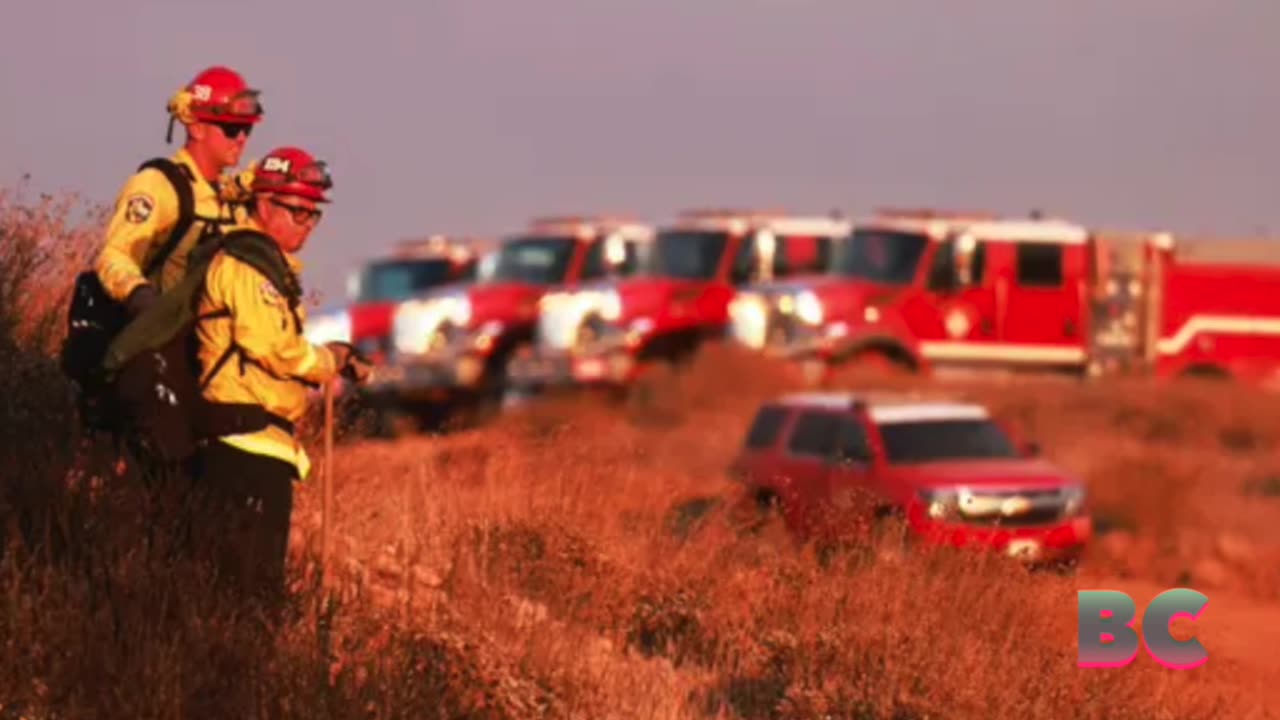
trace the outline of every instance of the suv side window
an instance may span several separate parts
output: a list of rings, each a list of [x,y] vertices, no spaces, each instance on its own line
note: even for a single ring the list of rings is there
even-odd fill
[[[840,425],[840,416],[827,412],[803,411],[796,422],[788,442],[788,452],[793,455],[815,456],[825,458],[830,457],[836,446]]]
[[[872,459],[870,447],[864,426],[855,418],[845,417],[840,420],[836,446],[836,460],[840,462],[868,462]]]
[[[771,446],[776,442],[786,419],[787,413],[785,409],[781,407],[769,405],[762,408],[758,411],[749,429],[744,444],[747,449],[758,449]]]

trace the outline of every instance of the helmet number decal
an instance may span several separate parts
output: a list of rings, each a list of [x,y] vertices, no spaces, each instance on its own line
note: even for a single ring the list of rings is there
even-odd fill
[[[197,84],[192,87],[192,94],[197,101],[204,102],[208,102],[212,96],[212,89],[210,85],[204,84]]]
[[[130,197],[126,202],[124,216],[127,221],[134,224],[141,224],[146,222],[150,217],[154,209],[154,201],[148,194],[138,194]]]
[[[287,174],[290,172],[291,164],[291,160],[287,158],[275,157],[267,157],[263,162],[262,170],[266,172],[277,172]]]

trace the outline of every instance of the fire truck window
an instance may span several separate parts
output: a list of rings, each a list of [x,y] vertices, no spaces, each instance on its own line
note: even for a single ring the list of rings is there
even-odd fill
[[[745,448],[756,449],[772,446],[777,440],[786,418],[786,409],[770,405],[760,409],[753,421],[745,440]]]
[[[588,249],[584,257],[581,275],[581,279],[591,279],[605,276],[606,272],[606,266],[604,254],[605,248],[605,243],[601,241],[595,241]]]
[[[739,243],[731,271],[731,281],[735,284],[741,284],[748,283],[753,279],[757,256],[755,243],[749,238],[744,238]]]
[[[1019,243],[1017,247],[1017,284],[1027,287],[1059,287],[1063,282],[1063,249],[1061,245],[1045,243]]]
[[[943,290],[951,288],[955,277],[954,244],[949,241],[938,245],[932,260],[929,277],[929,290]]]
[[[778,250],[774,257],[773,269],[774,275],[779,277],[796,274],[821,272],[828,266],[831,254],[832,240],[828,237],[798,236],[780,236]]]
[[[365,270],[359,284],[358,299],[362,302],[387,301],[399,300],[454,280],[453,267],[447,259],[423,259],[397,259],[370,264]]]
[[[840,424],[838,415],[822,412],[804,412],[797,420],[788,442],[788,453],[795,455],[804,455],[828,458],[836,446]]]
[[[948,241],[939,246],[931,264],[929,279],[929,289],[934,290],[948,289],[956,275],[954,250],[952,241]],[[974,287],[981,286],[984,279],[986,248],[986,244],[982,242],[977,242],[970,256],[970,285]]]

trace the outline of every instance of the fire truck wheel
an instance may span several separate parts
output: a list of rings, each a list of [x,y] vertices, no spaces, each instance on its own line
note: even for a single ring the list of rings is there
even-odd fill
[[[904,362],[881,350],[867,349],[856,353],[833,367],[826,377],[826,385],[837,384],[848,379],[854,379],[859,377],[877,379],[902,379],[914,374],[913,370]]]

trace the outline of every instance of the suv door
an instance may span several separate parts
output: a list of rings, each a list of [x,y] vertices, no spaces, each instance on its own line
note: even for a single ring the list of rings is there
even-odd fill
[[[844,416],[839,419],[836,441],[828,461],[828,499],[840,514],[853,513],[853,517],[870,516],[879,501],[879,490],[874,484],[874,458],[867,432],[862,420],[855,416]]]
[[[829,494],[831,460],[835,452],[840,426],[841,414],[829,410],[805,409],[799,412],[791,428],[780,465],[781,474],[786,477],[785,490],[782,494],[784,516],[789,527],[803,538],[807,537],[816,518],[813,513],[827,502]]]

